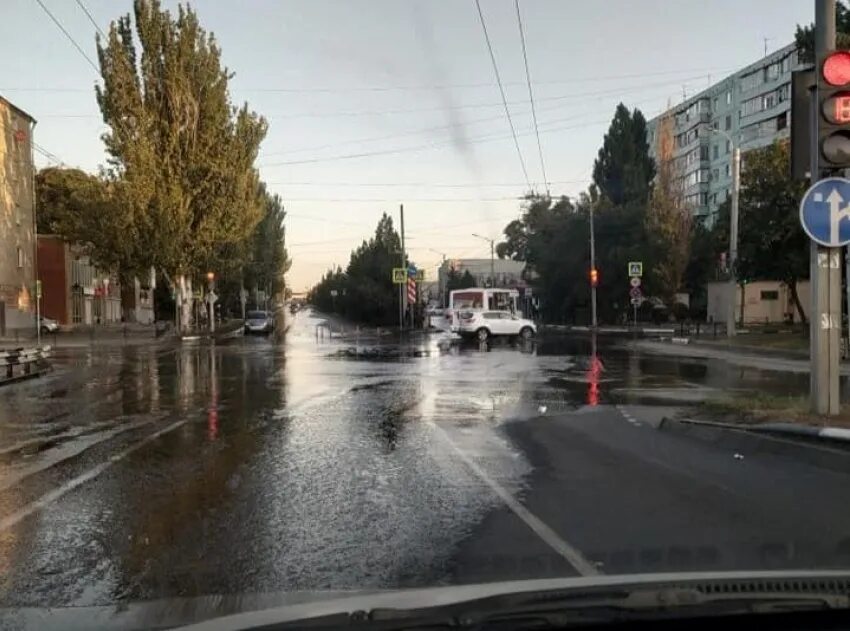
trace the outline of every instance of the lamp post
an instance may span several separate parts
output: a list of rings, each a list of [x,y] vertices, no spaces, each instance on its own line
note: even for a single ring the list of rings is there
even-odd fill
[[[495,240],[493,239],[482,236],[472,232],[472,236],[487,241],[490,245],[490,269],[491,273],[490,277],[491,281],[491,286],[495,287],[494,255],[495,247]]]
[[[210,331],[215,332],[214,302],[213,295],[213,291],[215,276],[214,272],[208,271],[206,275],[208,283],[208,293],[207,297]]]
[[[740,148],[731,135],[719,129],[708,127],[709,131],[722,136],[728,141],[732,150],[732,165],[731,172],[732,180],[731,197],[728,265],[729,269],[729,282],[727,302],[727,313],[726,320],[727,337],[735,337],[735,305],[737,289],[736,269],[738,242],[739,216],[740,166]]]
[[[445,294],[445,282],[442,273],[438,273],[439,287],[440,295],[441,307],[446,307]],[[445,265],[447,259],[447,255],[432,248],[428,248],[428,250],[437,254],[442,257],[442,263],[440,268],[440,272],[442,272],[442,269]]]

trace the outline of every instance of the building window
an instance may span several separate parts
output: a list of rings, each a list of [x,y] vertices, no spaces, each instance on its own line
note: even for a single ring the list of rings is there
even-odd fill
[[[725,118],[725,122],[724,127],[725,125],[725,130],[730,130],[731,128],[731,115],[727,115]]]
[[[730,177],[730,166],[731,165],[727,164],[725,166],[725,175],[727,178]]]
[[[719,178],[719,169],[715,168],[712,172],[712,179],[713,181],[717,181]]]
[[[718,97],[714,97],[713,100],[713,110],[716,112],[718,108]]]
[[[717,205],[717,192],[713,193],[711,197],[711,201],[712,205]]]
[[[731,143],[727,138],[725,145],[725,152],[727,155],[730,154],[731,150]]]
[[[19,268],[23,268],[24,264],[23,251],[20,247],[17,247],[17,267]]]
[[[732,94],[731,90],[728,90],[726,93],[726,106],[731,105],[732,98]]]
[[[719,147],[716,143],[713,146],[713,159],[718,159],[719,155]]]
[[[787,128],[787,112],[784,112],[778,116],[776,120],[776,127],[777,131]]]
[[[760,293],[761,300],[770,300],[770,301],[779,299],[779,294],[778,290],[762,290]]]

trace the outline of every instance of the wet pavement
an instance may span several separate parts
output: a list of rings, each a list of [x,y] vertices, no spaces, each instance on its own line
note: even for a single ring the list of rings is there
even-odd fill
[[[0,607],[89,606],[201,595],[390,588],[602,572],[850,566],[850,510],[846,503],[848,476],[773,456],[737,457],[723,449],[659,431],[654,425],[671,407],[734,391],[803,394],[809,377],[798,372],[732,364],[715,358],[659,355],[629,348],[622,338],[555,337],[528,344],[459,345],[440,335],[404,342],[316,337],[317,317],[302,311],[286,334],[170,348],[121,347],[57,350],[52,374],[0,390]]]

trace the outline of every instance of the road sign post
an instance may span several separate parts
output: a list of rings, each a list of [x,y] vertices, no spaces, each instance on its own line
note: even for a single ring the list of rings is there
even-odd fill
[[[845,211],[850,195],[840,179],[830,178],[821,181],[821,177],[850,164],[850,117],[845,116],[845,100],[836,90],[850,83],[850,60],[847,54],[833,54],[835,46],[835,0],[816,0],[814,38],[815,68],[817,73],[815,89],[811,91],[810,112],[810,169],[812,185],[801,202],[800,217],[804,230],[812,238],[810,262],[811,292],[810,327],[810,402],[813,413],[835,416],[839,411],[839,346],[841,323],[841,281],[840,248],[846,234],[848,217]]]

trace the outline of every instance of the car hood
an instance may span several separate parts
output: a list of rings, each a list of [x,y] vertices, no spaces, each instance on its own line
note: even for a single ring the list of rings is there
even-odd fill
[[[246,320],[246,325],[251,326],[260,326],[268,324],[268,320],[266,319],[254,319],[250,320]]]
[[[342,612],[363,611],[380,608],[405,609],[450,605],[478,599],[527,592],[533,593],[557,590],[581,592],[590,588],[640,589],[654,587],[704,589],[711,592],[716,583],[730,582],[757,586],[767,584],[777,585],[786,584],[800,590],[800,582],[850,581],[850,570],[830,571],[774,571],[698,572],[586,576],[447,586],[420,589],[301,592],[278,592],[238,595],[212,595],[115,604],[109,606],[0,609],[0,628],[36,628],[45,631],[103,629],[114,631],[179,628],[194,631],[250,628]]]

